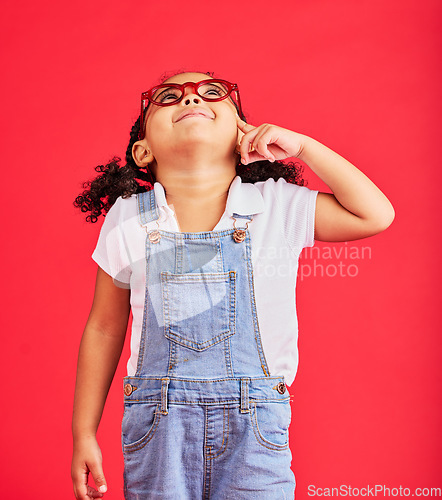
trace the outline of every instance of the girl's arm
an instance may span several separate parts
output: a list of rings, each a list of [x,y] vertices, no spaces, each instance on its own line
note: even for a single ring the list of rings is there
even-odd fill
[[[130,310],[130,290],[116,287],[110,276],[98,266],[94,298],[90,314],[81,341],[79,352],[72,424],[73,440],[73,453],[71,474],[76,498],[83,500],[102,497],[102,493],[87,485],[90,471],[97,486],[102,492],[106,491],[106,481],[103,473],[101,452],[96,439],[96,434],[106,399],[123,347]]]
[[[312,138],[303,135],[303,145],[298,157],[312,169],[328,186],[334,194],[318,193],[315,216],[315,239],[322,241],[346,241],[368,237],[383,231],[392,223],[395,213],[389,200],[374,183],[352,164],[330,149]]]
[[[318,193],[315,217],[315,239],[323,241],[346,241],[363,238],[379,233],[388,227],[394,219],[394,209],[389,201],[376,185],[352,164],[330,149],[312,138],[274,125],[264,124],[258,127],[254,127],[237,118],[238,126],[243,135],[239,149],[243,163],[265,159],[272,161],[292,157],[297,157],[307,164],[330,188],[334,194]]]

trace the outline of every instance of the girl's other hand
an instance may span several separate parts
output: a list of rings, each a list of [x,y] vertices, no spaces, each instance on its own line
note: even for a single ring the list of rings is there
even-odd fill
[[[107,491],[106,481],[103,473],[102,464],[102,455],[97,441],[95,437],[87,437],[74,440],[74,447],[71,472],[75,497],[78,500],[88,500],[103,497],[103,493]],[[88,478],[90,472],[98,489],[98,490],[88,485]]]
[[[246,164],[256,161],[268,160],[272,162],[276,160],[281,160],[290,157],[297,157],[302,153],[304,140],[306,136],[275,125],[265,124],[256,127],[246,123],[237,116],[237,124],[240,131],[244,134],[241,139],[238,150],[241,155],[241,163]]]

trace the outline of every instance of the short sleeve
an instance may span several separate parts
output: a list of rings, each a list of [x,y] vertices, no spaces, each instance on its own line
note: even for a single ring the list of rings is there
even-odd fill
[[[124,228],[122,222],[124,220],[123,213],[124,199],[119,197],[106,215],[101,228],[97,244],[91,258],[108,274],[112,277],[115,285],[121,288],[130,288],[131,266],[126,241],[124,235]]]
[[[281,177],[274,185],[276,198],[280,209],[283,223],[283,229],[287,242],[289,246],[295,254],[299,254],[304,247],[310,247],[314,245],[314,229],[316,202],[318,191],[310,189],[304,186],[299,186],[295,184],[289,183]]]

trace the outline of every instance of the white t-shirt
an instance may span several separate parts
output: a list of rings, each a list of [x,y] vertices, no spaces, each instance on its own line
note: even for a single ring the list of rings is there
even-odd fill
[[[285,376],[287,385],[291,385],[295,378],[298,365],[298,328],[295,299],[295,289],[299,255],[303,248],[314,246],[314,222],[317,191],[286,182],[283,178],[253,183],[243,183],[240,177],[236,176],[230,186],[225,211],[214,230],[225,230],[233,228],[232,214],[254,214],[253,221],[248,224],[251,240],[252,258],[257,316],[263,348],[271,376]],[[145,295],[145,275],[146,267],[145,246],[146,232],[158,228],[155,220],[142,227],[138,212],[136,194],[126,199],[119,197],[106,215],[92,258],[103,270],[111,276],[117,286],[132,289],[130,298],[132,312],[131,353],[127,366],[128,377],[135,375],[140,342]],[[156,181],[154,190],[159,216],[160,229],[173,232],[180,232],[173,208],[167,204],[164,187]],[[237,219],[236,228],[244,227],[244,223]]]

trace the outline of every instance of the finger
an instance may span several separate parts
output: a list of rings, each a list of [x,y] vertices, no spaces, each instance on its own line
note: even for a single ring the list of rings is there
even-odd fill
[[[249,153],[249,158],[248,163],[252,163],[257,161],[261,161],[268,160],[256,151],[252,151],[254,152]]]
[[[82,471],[80,475],[76,474],[73,478],[73,486],[75,498],[79,500],[88,500],[88,485],[87,487],[88,474],[86,471]]]
[[[276,159],[272,152],[268,148],[267,143],[273,141],[272,131],[269,125],[262,125],[254,130],[253,132],[249,133],[245,136],[248,142],[248,151],[245,150],[246,146],[244,148],[241,152],[241,155],[244,159],[243,163],[246,164],[255,161],[269,160],[273,163]]]
[[[107,486],[104,474],[102,468],[101,463],[95,463],[93,464],[89,464],[90,471],[93,478],[99,494],[102,496],[101,494],[106,492],[107,490]]]
[[[247,123],[241,119],[238,115],[236,115],[238,128],[243,132],[245,133],[250,132],[250,131],[255,129],[257,127],[251,126],[253,125]]]
[[[246,164],[250,161],[249,156],[249,152],[254,149],[251,146],[251,145],[255,137],[259,132],[259,128],[255,128],[244,135],[241,141],[239,149],[240,155],[241,153],[242,162]]]
[[[273,154],[269,151],[268,146],[270,144],[274,141],[274,137],[273,137],[271,128],[268,126],[264,126],[255,137],[252,143],[252,146],[257,152],[270,161],[275,161],[276,159]]]
[[[87,492],[87,498],[101,498],[104,496],[103,493],[98,492],[96,489],[88,485]]]
[[[237,140],[235,148],[235,152],[239,154],[240,152],[240,146],[242,138],[244,135],[244,134],[238,127],[237,132]]]

